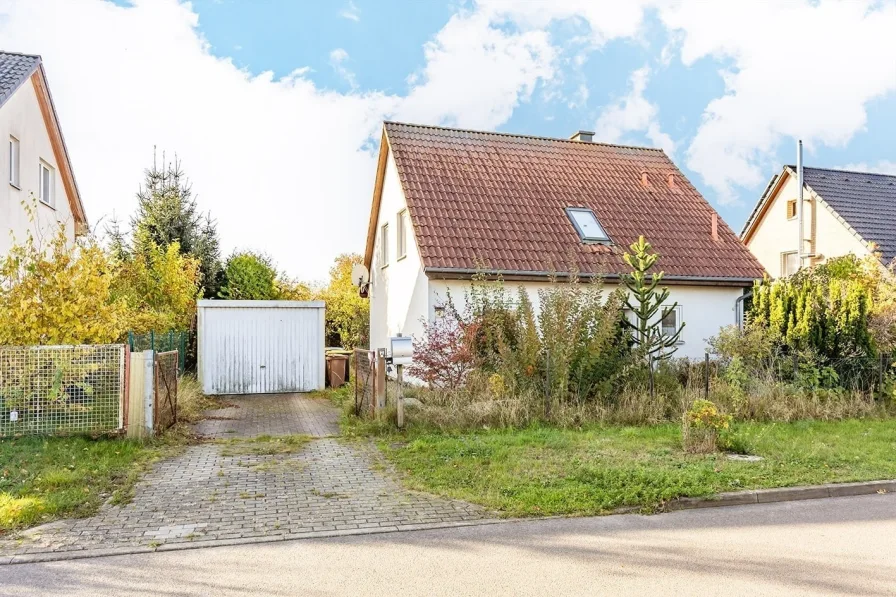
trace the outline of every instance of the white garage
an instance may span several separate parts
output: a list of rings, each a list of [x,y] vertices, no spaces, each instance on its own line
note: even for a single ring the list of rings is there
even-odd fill
[[[198,304],[198,372],[204,393],[211,395],[226,394],[257,394],[291,392],[305,392],[325,388],[325,303],[321,301],[254,301],[200,300]]]

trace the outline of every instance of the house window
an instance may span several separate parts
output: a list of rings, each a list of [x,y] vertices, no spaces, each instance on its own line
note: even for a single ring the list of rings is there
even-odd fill
[[[388,223],[382,225],[381,230],[381,266],[384,267],[389,264],[389,227]]]
[[[583,208],[577,208],[567,207],[566,212],[581,240],[586,243],[606,243],[611,241],[591,209]]]
[[[663,336],[670,337],[674,336],[678,331],[680,327],[682,319],[681,314],[681,306],[676,306],[670,309],[665,307],[663,309],[663,315],[661,325],[661,332]],[[679,343],[683,342],[679,338]]]
[[[435,306],[434,309],[434,315],[435,319],[442,319],[445,315],[445,307],[443,306]]]
[[[19,140],[14,137],[10,136],[9,141],[9,182],[18,189],[20,185],[19,167],[20,161],[20,147]]]
[[[39,198],[41,202],[49,206],[53,206],[54,178],[54,169],[42,161],[39,165]]]
[[[799,269],[799,259],[796,251],[789,251],[781,254],[781,266],[782,276],[789,276],[795,274]]]
[[[397,224],[397,259],[401,259],[406,256],[407,244],[407,210],[403,210],[398,213]]]
[[[794,198],[794,200],[787,200],[787,218],[792,219],[796,218],[797,214],[797,202]]]

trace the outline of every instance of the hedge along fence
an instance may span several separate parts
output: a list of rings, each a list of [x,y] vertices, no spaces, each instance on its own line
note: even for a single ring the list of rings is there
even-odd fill
[[[111,432],[123,427],[123,408],[126,391],[126,345],[84,345],[80,346],[46,346],[0,347],[0,436]]]

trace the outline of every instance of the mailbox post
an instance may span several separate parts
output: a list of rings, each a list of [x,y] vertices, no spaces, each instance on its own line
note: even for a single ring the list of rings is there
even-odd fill
[[[390,338],[390,356],[389,361],[396,366],[396,372],[398,385],[396,402],[397,416],[397,424],[400,429],[404,427],[403,381],[403,366],[411,363],[413,359],[413,337],[395,336]]]

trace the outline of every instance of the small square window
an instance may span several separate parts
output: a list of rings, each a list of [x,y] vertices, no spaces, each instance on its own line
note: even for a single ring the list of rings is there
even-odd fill
[[[679,330],[681,323],[681,306],[676,306],[673,308],[669,308],[663,307],[662,314],[661,333],[667,337],[673,337]]]
[[[381,230],[381,266],[384,267],[389,264],[389,225],[387,223],[382,225]]]
[[[571,208],[566,208],[566,212],[581,240],[586,243],[605,243],[611,241],[599,222],[591,209],[583,208]]]
[[[793,219],[797,217],[797,200],[787,200],[787,219]]]
[[[407,210],[403,210],[398,213],[397,224],[397,258],[400,259],[406,256],[407,248],[407,232],[408,228],[407,223]]]
[[[39,165],[39,198],[41,202],[49,206],[53,206],[54,182],[54,169],[42,161]]]
[[[9,141],[9,182],[18,189],[20,185],[19,165],[20,163],[20,145],[19,140],[14,137],[10,136]]]
[[[781,258],[782,276],[789,276],[795,274],[799,269],[799,259],[797,251],[791,251],[789,252],[785,252],[781,254]]]

